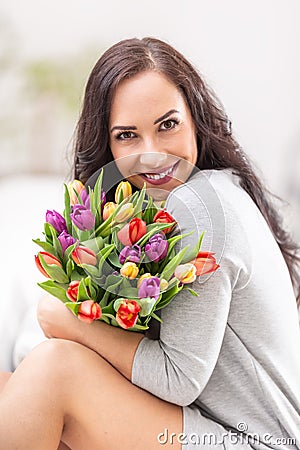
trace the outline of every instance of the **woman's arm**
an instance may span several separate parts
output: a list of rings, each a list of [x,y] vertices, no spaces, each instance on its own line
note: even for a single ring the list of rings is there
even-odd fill
[[[124,376],[131,381],[132,368],[133,360],[137,347],[144,336],[139,333],[126,331],[119,328],[108,325],[103,322],[97,321],[90,324],[85,323],[79,320],[61,301],[50,295],[46,295],[40,300],[38,308],[38,319],[46,337],[51,338],[59,338],[71,340],[79,343],[93,350],[104,358]]]

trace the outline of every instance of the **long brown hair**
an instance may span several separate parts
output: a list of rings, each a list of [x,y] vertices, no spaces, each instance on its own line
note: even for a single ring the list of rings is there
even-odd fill
[[[300,261],[299,248],[284,228],[282,219],[276,210],[270,197],[280,198],[270,192],[263,184],[254,170],[249,158],[235,140],[231,132],[231,126],[223,106],[213,91],[209,88],[200,74],[181,54],[168,44],[158,39],[148,37],[141,39],[134,38],[124,40],[114,45],[103,54],[94,67],[87,82],[81,115],[77,126],[75,144],[74,177],[85,183],[97,170],[113,160],[109,145],[109,116],[113,94],[120,82],[144,71],[154,70],[162,73],[169,78],[182,93],[190,109],[196,127],[198,148],[198,159],[195,165],[200,169],[217,169],[232,168],[235,174],[240,176],[240,185],[248,193],[260,210],[268,224],[279,246],[288,267],[296,296],[297,304],[300,305],[300,275],[299,271]]]

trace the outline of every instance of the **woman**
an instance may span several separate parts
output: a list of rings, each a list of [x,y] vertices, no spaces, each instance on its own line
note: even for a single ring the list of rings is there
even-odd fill
[[[195,69],[172,47],[156,39],[127,39],[111,47],[98,61],[88,80],[81,117],[78,125],[75,152],[75,177],[85,182],[101,167],[113,164],[121,174],[139,189],[146,181],[148,190],[157,200],[166,199],[166,208],[176,219],[182,232],[207,229],[203,250],[214,249],[221,268],[201,283],[195,281],[192,287],[200,294],[200,299],[179,293],[174,301],[162,311],[163,322],[156,336],[147,336],[112,327],[102,322],[89,325],[81,322],[56,299],[43,298],[39,306],[39,322],[49,340],[35,348],[11,376],[2,375],[3,390],[0,399],[0,449],[6,449],[82,449],[147,449],[240,448],[300,448],[300,395],[299,330],[295,297],[300,300],[297,248],[283,229],[278,215],[248,160],[233,138],[226,115]]]

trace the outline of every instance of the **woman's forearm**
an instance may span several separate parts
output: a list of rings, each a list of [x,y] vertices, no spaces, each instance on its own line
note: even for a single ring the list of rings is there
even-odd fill
[[[91,349],[100,355],[105,359],[130,381],[133,361],[136,350],[139,343],[144,337],[141,333],[132,332],[108,325],[104,322],[98,321],[88,324],[81,321],[71,313],[61,301],[52,296],[46,295],[40,302],[38,308],[38,320],[45,334],[49,338],[58,338],[71,340],[79,343]]]

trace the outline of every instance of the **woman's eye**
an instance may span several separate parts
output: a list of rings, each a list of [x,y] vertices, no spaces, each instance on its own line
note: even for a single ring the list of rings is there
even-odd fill
[[[116,137],[117,139],[122,140],[126,140],[130,139],[134,137],[134,133],[133,133],[130,131],[124,131],[126,132],[119,133]]]
[[[160,129],[165,130],[169,130],[175,127],[178,123],[176,120],[172,119],[169,119],[161,123],[160,128]]]

